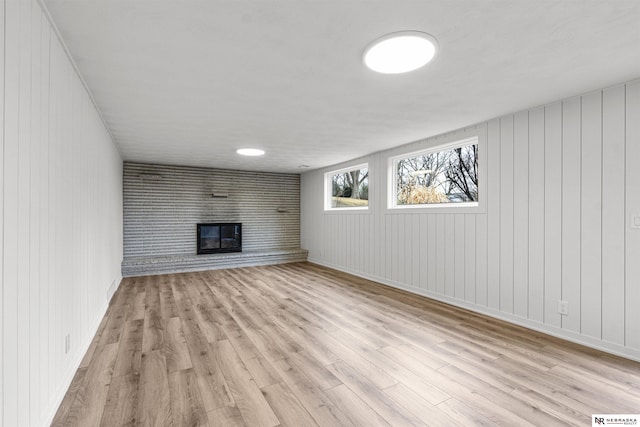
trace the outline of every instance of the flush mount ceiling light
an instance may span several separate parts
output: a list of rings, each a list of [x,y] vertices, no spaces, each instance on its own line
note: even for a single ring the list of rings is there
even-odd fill
[[[265,154],[264,150],[252,148],[241,148],[243,149],[238,149],[236,152],[241,155],[248,156],[260,156]]]
[[[388,34],[379,38],[370,44],[366,49],[363,56],[363,60],[366,66],[374,71],[386,74],[396,74],[403,73],[415,70],[425,65],[434,59],[437,53],[437,40],[432,36],[426,33],[415,31],[402,31]]]

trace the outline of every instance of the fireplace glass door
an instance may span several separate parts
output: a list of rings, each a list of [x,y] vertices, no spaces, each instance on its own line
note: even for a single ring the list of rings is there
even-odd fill
[[[201,224],[197,224],[197,254],[205,254],[231,252],[242,252],[241,231],[241,223],[205,223]]]

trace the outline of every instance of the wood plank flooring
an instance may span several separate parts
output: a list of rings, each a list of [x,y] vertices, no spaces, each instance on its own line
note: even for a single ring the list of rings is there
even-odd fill
[[[53,425],[98,426],[126,425],[183,426],[351,426],[590,425],[591,413],[640,413],[640,364],[325,268],[308,263],[300,263],[125,279],[114,297],[106,315],[54,419]]]

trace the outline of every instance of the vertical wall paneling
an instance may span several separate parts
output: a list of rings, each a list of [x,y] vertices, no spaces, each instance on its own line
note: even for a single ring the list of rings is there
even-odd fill
[[[4,325],[5,310],[4,297],[4,192],[4,141],[5,137],[4,126],[4,105],[5,95],[4,91],[5,83],[5,49],[5,0],[0,0],[0,385],[0,424],[2,424],[4,419],[4,368],[4,334],[5,330]]]
[[[568,302],[569,306],[568,316],[562,316],[562,327],[573,332],[580,332],[581,307],[580,303],[581,263],[581,135],[581,97],[575,97],[563,102],[562,159],[562,300]]]
[[[625,162],[625,85],[620,85],[603,91],[602,156],[602,314],[602,339],[624,346],[624,329],[619,326],[624,325],[625,285],[624,275],[625,267],[624,245],[625,239],[625,167],[621,167]]]
[[[88,259],[89,223],[87,205],[83,203],[78,205],[78,213],[79,217],[77,223],[79,230],[79,234],[77,244],[78,256],[80,267],[78,274],[78,279],[79,283],[86,283],[88,279]],[[81,160],[88,157],[87,145],[81,142],[77,150],[80,153],[79,170],[76,181],[79,186],[78,191],[82,194],[88,194],[88,181],[81,178],[89,174],[87,163]],[[79,92],[80,110],[81,114],[79,118],[78,129],[78,140],[82,142],[87,140],[86,130],[87,112],[91,105],[88,99],[82,97],[83,91],[80,85]],[[81,287],[79,302],[80,310],[79,317],[83,319],[89,318],[88,290],[84,287]],[[78,332],[83,336],[89,334],[89,325],[85,322],[80,322],[78,326],[82,328]]]
[[[438,258],[437,253],[440,249],[437,245],[437,229],[436,225],[437,217],[436,215],[427,215],[428,231],[427,252],[428,258],[426,261],[427,266],[428,286],[428,290],[432,292],[437,292],[437,264],[436,262]],[[425,263],[425,260],[421,261]]]
[[[487,260],[488,256],[487,251],[487,214],[481,214],[479,215],[475,215],[476,221],[476,274],[474,278],[475,280],[475,302],[480,306],[487,307]]]
[[[326,255],[330,260],[332,262],[334,262],[335,252],[333,246],[333,233],[329,234],[330,233],[323,233],[324,244],[324,251]],[[324,216],[324,222],[326,225],[325,230],[329,229],[334,231],[333,225],[335,221],[335,217]]]
[[[375,156],[371,161],[371,167],[369,173],[369,201],[371,205],[370,209],[380,209],[384,199],[383,191],[384,181],[386,178],[386,171],[380,163],[380,156]],[[384,277],[382,262],[381,251],[377,250],[380,246],[382,242],[381,233],[382,235],[382,222],[384,218],[380,215],[372,215],[370,219],[372,223],[371,227],[371,248],[373,267],[374,274],[378,277]],[[377,177],[382,175],[375,171],[382,171],[385,175],[383,175],[383,181],[379,181]],[[303,226],[300,230],[304,230]]]
[[[375,241],[374,237],[377,233],[376,232],[375,221],[376,217],[372,215],[367,215],[367,233],[368,235],[365,243],[368,249],[367,260],[367,264],[369,271],[373,271],[378,266],[375,266],[375,260],[377,256],[378,252],[374,242]]]
[[[357,271],[360,257],[362,250],[357,241],[357,227],[360,222],[355,220],[354,216],[344,216],[345,235],[344,233],[345,240],[343,246],[344,250],[343,257],[346,260],[351,260],[351,268],[353,271]],[[348,254],[353,254],[352,256],[348,256]]]
[[[404,283],[405,267],[405,257],[406,237],[404,233],[404,229],[405,215],[398,215],[393,217],[395,219],[393,228],[391,230],[394,242],[392,250],[392,263],[394,266],[394,281]]]
[[[640,217],[639,169],[640,147],[640,80],[631,82],[490,120],[476,127],[486,133],[486,161],[479,164],[487,171],[486,205],[477,212],[433,211],[424,210],[397,212],[386,208],[387,161],[389,157],[434,145],[472,127],[370,155],[365,160],[376,166],[371,172],[371,210],[365,215],[327,215],[322,212],[323,173],[339,166],[302,174],[302,243],[310,250],[309,261],[323,264],[502,318],[579,342],[640,360],[640,286],[640,228],[634,225],[634,217]],[[568,302],[568,315],[558,313],[558,301]],[[322,227],[307,226],[315,216],[323,217]],[[324,245],[324,254],[314,248]]]
[[[625,185],[626,191],[625,252],[625,308],[625,346],[640,349],[640,302],[640,261],[640,228],[634,224],[636,218],[640,216],[640,193],[637,186],[640,181],[640,169],[637,162],[640,158],[640,102],[640,81],[636,81],[627,85],[626,96],[626,114],[625,118],[626,130],[625,146],[626,178]]]
[[[50,39],[51,31],[48,21],[41,14],[41,74],[40,127],[41,149],[39,153],[41,166],[39,183],[41,195],[40,220],[40,263],[39,268],[40,294],[40,324],[37,329],[41,334],[40,340],[41,346],[41,351],[49,351],[49,341],[50,331],[49,314],[51,307],[50,301],[51,283],[51,277],[49,273],[50,263],[50,231],[48,224],[50,220],[49,189],[49,152],[50,148],[49,135],[50,113],[49,109],[50,89]],[[40,395],[38,407],[44,407],[53,394],[50,387],[49,368],[48,362],[38,364],[40,375],[35,379],[40,384],[37,388]]]
[[[373,175],[370,179],[370,188],[376,184],[374,189],[374,198],[371,202],[374,209],[382,214],[374,215],[377,219],[377,227],[374,231],[378,239],[379,246],[376,246],[376,251],[378,255],[379,269],[379,275],[376,277],[389,278],[389,273],[385,249],[379,250],[385,247],[388,241],[387,228],[387,222],[391,217],[383,214],[387,205],[387,189],[386,185],[388,172],[386,160],[379,156],[373,156],[372,160],[376,168],[371,172]]]
[[[68,187],[72,194],[78,194],[79,188],[78,178],[80,174],[80,148],[75,143],[79,137],[77,129],[81,109],[78,105],[78,89],[79,83],[70,78],[69,100],[68,103],[69,107],[72,112],[69,116],[69,153],[70,165],[78,165],[75,167],[70,167],[67,176]],[[67,300],[72,302],[73,309],[68,311],[67,324],[65,331],[72,336],[78,336],[79,332],[80,318],[79,312],[81,309],[79,305],[83,291],[78,276],[81,272],[80,268],[70,269],[68,279],[71,283]],[[79,240],[79,202],[77,198],[70,198],[68,201],[72,209],[70,217],[70,223],[71,231],[68,242],[68,247],[74,258],[80,260],[80,256],[79,251],[80,247]],[[65,359],[65,365],[70,362],[67,357]]]
[[[410,285],[413,286],[413,259],[412,261],[413,253],[413,235],[419,231],[412,228],[412,222],[414,215],[403,215],[402,234],[403,238],[402,241],[404,248],[401,252],[402,254],[401,262],[400,266],[403,273],[404,277],[401,281]]]
[[[353,253],[350,247],[352,243],[352,239],[350,238],[349,233],[353,230],[349,226],[350,218],[346,216],[340,216],[340,230],[341,230],[339,246],[339,258],[346,264],[347,268],[353,271],[354,269],[354,260],[357,256],[346,257],[345,255],[348,253]]]
[[[355,222],[351,216],[343,216],[343,243],[341,247],[343,251],[341,257],[343,259],[349,264],[351,269],[355,271],[357,267],[357,263],[359,256],[359,251],[354,250],[356,246],[355,237]],[[347,254],[354,254],[354,256],[347,256]]]
[[[544,107],[540,107],[529,111],[529,296],[529,318],[534,321],[543,323],[544,319],[544,275],[545,267],[544,263],[545,233],[545,170],[544,166],[545,154],[545,135],[544,131],[545,125]]]
[[[334,245],[336,256],[336,261],[342,263],[346,263],[346,260],[344,256],[345,252],[345,216],[336,216],[335,221],[337,224],[338,236],[335,236],[334,241]],[[349,268],[349,266],[346,267]]]
[[[350,253],[354,253],[358,255],[355,257],[356,261],[354,271],[362,271],[364,267],[364,257],[366,250],[363,244],[364,222],[365,218],[363,217],[361,221],[359,221],[353,217],[351,223],[354,228],[353,241],[354,251]]]
[[[418,239],[419,251],[419,287],[424,290],[429,289],[429,279],[428,275],[429,269],[429,247],[428,242],[433,237],[429,235],[429,229],[428,216],[424,215],[416,215],[419,225],[420,234]]]
[[[48,425],[107,307],[106,291],[112,283],[120,280],[122,220],[122,161],[71,64],[38,1],[0,0],[0,46],[4,49],[0,58],[0,100],[1,141],[0,154],[0,281],[2,288],[0,327],[2,334],[0,350],[0,426]],[[102,182],[97,190],[104,205],[96,209],[86,182]],[[87,244],[89,235],[99,235],[100,239],[92,245]],[[70,348],[65,349],[65,334],[70,336]],[[97,266],[89,276],[87,267],[91,264]],[[102,247],[112,248],[111,253],[103,253]],[[100,295],[90,302],[88,294]],[[86,165],[98,165],[98,158],[103,169]]]
[[[52,203],[52,224],[54,235],[52,239],[52,248],[55,253],[53,271],[54,291],[52,303],[53,328],[50,349],[53,361],[52,366],[54,372],[63,372],[64,341],[65,335],[64,329],[67,310],[62,311],[68,288],[57,285],[65,282],[66,267],[62,262],[62,255],[65,250],[65,233],[60,232],[58,227],[66,230],[66,222],[64,216],[64,210],[66,194],[63,193],[64,185],[64,170],[67,166],[65,159],[65,128],[66,110],[65,101],[66,97],[64,59],[62,48],[58,43],[52,43],[51,47],[53,59],[51,67],[54,78],[51,88],[55,111],[54,122],[53,162],[59,167],[52,168],[51,171],[53,184],[52,189],[53,198]],[[52,382],[53,392],[55,393],[57,385],[55,377]]]
[[[561,235],[562,231],[561,226],[562,192],[561,184],[562,180],[562,114],[561,103],[555,103],[545,107],[545,145],[544,168],[545,191],[544,214],[545,225],[544,260],[544,319],[546,324],[561,327],[561,317],[558,311],[557,304],[561,297]]]
[[[351,268],[352,270],[350,263],[353,258],[348,259],[344,256],[347,252],[347,238],[346,234],[347,228],[347,218],[343,216],[339,216],[335,219],[337,219],[338,225],[338,229],[340,233],[340,237],[336,239],[336,247],[338,256],[338,260],[346,265],[348,269]]]
[[[40,324],[40,300],[42,291],[39,270],[41,264],[40,253],[40,218],[42,193],[41,188],[41,161],[39,153],[42,149],[41,104],[42,61],[41,49],[42,45],[41,28],[42,13],[36,4],[32,11],[31,24],[31,90],[30,109],[32,136],[29,156],[30,166],[30,185],[29,214],[30,220],[29,249],[31,260],[31,272],[29,292],[30,322],[29,347],[31,354],[41,354],[41,338],[37,332]],[[29,380],[27,386],[29,393],[28,403],[35,408],[41,407],[38,379],[41,375],[39,369],[41,364],[37,358],[33,357],[29,359]]]
[[[343,257],[344,243],[344,229],[345,231],[344,223],[345,219],[344,216],[337,216],[334,218],[335,228],[338,232],[337,236],[333,235],[333,243],[335,255],[336,262],[346,262]]]
[[[20,4],[16,1],[7,1],[5,8],[5,57],[4,160],[4,254],[3,265],[4,269],[3,294],[3,373],[3,405],[4,425],[18,425],[18,401],[15,397],[18,393],[18,335],[18,255],[18,174],[20,99]]]
[[[581,325],[581,332],[586,335],[597,338],[601,338],[602,302],[602,245],[602,98],[602,92],[596,92],[582,97],[582,193],[581,268],[581,306],[582,310]]]
[[[465,219],[464,214],[455,214],[454,216],[454,253],[453,257],[454,265],[454,298],[465,300],[465,274],[466,270],[465,261]]]
[[[307,202],[301,199],[301,208],[305,208],[309,210],[311,215],[304,215],[304,218],[308,221],[307,226],[301,225],[301,229],[310,229],[315,231],[309,243],[304,245],[304,247],[312,247],[316,245],[316,252],[323,255],[327,249],[328,241],[327,233],[321,231],[328,229],[328,218],[321,214],[324,201],[314,197],[310,194],[307,195]]]
[[[393,216],[387,215],[385,218],[385,247],[383,252],[385,260],[385,267],[386,277],[390,280],[395,280],[394,271],[393,266],[397,267],[393,260],[393,243],[397,237],[394,233],[395,230],[393,220]]]
[[[343,215],[339,217],[341,236],[338,242],[339,255],[339,259],[346,263],[347,267],[353,270],[353,261],[356,257],[354,256],[350,257],[346,257],[346,253],[351,253],[349,248],[352,242],[352,241],[349,237],[349,233],[351,230],[349,226],[350,219],[346,216]]]
[[[404,247],[406,239],[405,235],[403,233],[404,215],[395,215],[392,220],[393,224],[391,230],[390,230],[393,242],[392,247],[391,255],[393,270],[393,281],[402,283],[401,274],[404,278],[404,271],[405,267],[404,262],[405,261],[404,254]]]
[[[397,230],[398,230],[399,215],[388,216],[391,224],[388,230],[389,240],[391,244],[387,248],[387,256],[390,263],[389,276],[391,280],[397,282],[398,280],[398,276],[399,264],[397,259],[398,257],[398,240],[399,238]]]
[[[513,269],[514,275],[513,286],[514,314],[524,318],[528,317],[528,288],[529,270],[528,266],[529,208],[529,158],[528,154],[529,146],[529,122],[528,111],[518,113],[514,116],[513,179],[514,194],[513,218]]]
[[[421,288],[420,272],[421,264],[423,263],[420,257],[420,241],[423,237],[423,231],[420,225],[420,216],[416,215],[411,215],[412,222],[409,230],[409,235],[411,235],[412,241],[412,253],[406,258],[412,271],[412,279],[411,283],[413,287]],[[419,262],[415,262],[416,257],[421,260]]]
[[[65,195],[63,191],[64,187],[63,180],[63,171],[67,166],[65,162],[65,145],[64,141],[65,135],[64,123],[65,115],[64,61],[62,49],[56,42],[51,45],[52,55],[55,59],[52,64],[53,72],[55,79],[52,85],[55,113],[55,132],[53,148],[53,156],[55,164],[60,166],[52,169],[53,181],[53,207],[51,228],[55,231],[52,239],[53,249],[55,253],[54,264],[54,296],[52,301],[53,307],[53,324],[51,354],[53,361],[52,367],[54,372],[62,372],[64,348],[64,324],[67,310],[62,310],[63,304],[67,289],[57,285],[65,282],[64,275],[66,268],[61,261],[65,248],[64,242],[66,235],[58,230],[59,226],[62,230],[66,227],[63,209]],[[53,384],[55,389],[56,383],[54,379]]]
[[[394,270],[394,281],[401,283],[405,283],[404,279],[406,267],[405,263],[406,259],[405,255],[406,239],[404,232],[404,224],[406,220],[406,215],[395,215],[396,220],[395,225],[392,231],[395,243],[393,253],[392,251],[393,259],[393,264],[396,268]]]
[[[379,277],[383,277],[388,280],[392,279],[391,278],[391,259],[390,254],[391,246],[390,244],[391,238],[389,234],[391,231],[391,215],[384,215],[380,218],[380,222],[382,226],[382,230],[380,230],[381,238],[381,245],[380,256],[381,272]]]
[[[17,322],[18,344],[16,350],[19,355],[30,355],[30,311],[29,292],[32,282],[30,267],[31,260],[29,247],[30,239],[30,194],[31,190],[30,181],[30,162],[32,131],[30,102],[31,98],[31,9],[32,5],[30,1],[20,1],[19,6],[19,19],[20,23],[19,36],[19,108],[18,151],[18,179],[17,184],[18,214],[17,231],[18,235],[16,252],[18,267],[17,275],[18,291],[17,309],[18,313]],[[29,415],[30,411],[29,402],[29,358],[18,357],[17,374],[19,379],[17,388],[18,412],[17,425],[29,425]]]
[[[55,372],[54,331],[58,331],[56,324],[56,291],[55,286],[56,282],[56,261],[58,256],[55,245],[56,226],[57,213],[55,204],[57,192],[55,177],[57,168],[49,166],[47,170],[46,199],[46,204],[48,208],[48,215],[45,227],[47,231],[47,248],[49,255],[47,274],[49,285],[46,290],[49,303],[46,310],[47,324],[47,348],[52,354],[47,360],[46,369],[50,372]],[[54,52],[55,43],[49,42],[49,103],[47,107],[49,114],[48,140],[47,149],[48,164],[59,164],[57,160],[57,129],[58,125],[57,116],[58,110],[57,105],[59,99],[57,95],[58,82],[56,74],[58,70],[56,63],[59,57]],[[55,391],[54,378],[45,377],[46,388],[47,395],[53,395]]]
[[[359,221],[352,215],[351,222],[354,232],[352,236],[354,249],[353,253],[357,254],[355,258],[356,262],[354,270],[357,271],[362,271],[364,267],[364,255],[366,251],[363,242],[363,238],[362,234],[364,230],[364,217]]]
[[[394,265],[394,282],[411,284],[412,274],[411,260],[407,260],[407,257],[411,256],[412,252],[412,237],[408,232],[411,226],[411,217],[404,215],[398,215],[395,227],[391,231],[392,238],[395,242],[395,252],[392,248],[392,265]],[[344,255],[348,257],[349,253]]]
[[[341,215],[339,217],[338,215],[333,218],[333,222],[335,225],[335,230],[337,230],[338,234],[337,236],[333,235],[333,246],[335,253],[335,258],[336,262],[341,262],[343,263],[347,261],[344,257],[345,249],[344,251],[345,241],[345,217]]]
[[[60,288],[56,284],[61,283],[59,276],[61,251],[58,245],[56,224],[59,224],[59,201],[57,195],[60,194],[59,181],[60,167],[49,167],[49,173],[48,196],[50,209],[48,226],[49,234],[49,248],[51,255],[49,272],[51,283],[49,294],[51,307],[48,312],[50,325],[48,337],[50,356],[48,366],[49,372],[60,372],[59,359],[59,334],[60,329],[58,312],[59,313]],[[61,58],[60,53],[56,51],[57,43],[50,43],[51,52],[50,61],[50,135],[49,152],[50,164],[61,165],[60,135],[59,137],[61,109],[60,84],[60,64]],[[53,395],[56,390],[55,378],[50,378],[50,384],[49,393]]]
[[[396,274],[396,281],[402,283],[409,283],[409,280],[405,280],[405,276],[410,276],[410,271],[407,271],[407,256],[406,258],[407,247],[410,243],[409,236],[405,232],[405,225],[407,221],[407,215],[397,215],[398,221],[397,225],[394,231],[397,241],[397,251],[393,252],[397,254],[396,265],[398,266]]]
[[[455,215],[444,215],[445,229],[445,242],[444,247],[445,255],[444,259],[445,265],[445,294],[449,297],[455,297],[455,275],[456,271],[455,248],[456,244],[455,237],[455,228],[456,224],[455,219]]]
[[[513,284],[514,276],[513,272],[514,226],[514,153],[513,141],[514,121],[513,115],[509,115],[500,119],[500,244],[500,310],[509,313],[513,313]]]
[[[445,252],[446,248],[445,227],[445,215],[439,213],[436,217],[436,288],[436,292],[441,295],[445,295]]]
[[[464,216],[464,232],[462,244],[464,248],[464,258],[465,262],[464,269],[464,299],[469,302],[476,303],[476,232],[475,228],[476,224],[476,215],[466,214]]]
[[[362,271],[362,256],[364,253],[364,248],[361,241],[362,235],[362,221],[358,221],[355,216],[352,215],[348,217],[349,221],[349,232],[348,236],[351,249],[348,253],[357,255],[352,257],[347,256],[347,258],[351,258],[355,260],[353,267],[353,271]]]
[[[488,127],[488,139],[487,143],[488,157],[488,179],[487,209],[488,225],[488,276],[487,303],[490,308],[499,310],[500,306],[500,239],[501,232],[500,213],[500,121],[496,119],[489,122]]]
[[[322,233],[321,238],[323,243],[320,251],[320,255],[329,259],[329,262],[333,262],[332,255],[333,257],[333,252],[331,246],[331,240],[333,236],[329,235],[329,233]],[[332,222],[331,222],[333,218],[328,216],[322,216],[323,220],[324,230],[332,229]]]
[[[354,252],[351,252],[357,254],[356,258],[357,262],[356,264],[355,271],[363,271],[365,268],[364,262],[364,258],[366,251],[366,246],[364,246],[364,234],[365,216],[359,221],[356,219],[352,220],[352,224],[354,227],[355,234],[353,236]]]
[[[373,257],[373,252],[371,242],[371,238],[372,234],[371,229],[371,215],[365,215],[363,223],[363,238],[362,247],[363,249],[361,257],[363,265],[362,270],[371,271],[371,265]]]

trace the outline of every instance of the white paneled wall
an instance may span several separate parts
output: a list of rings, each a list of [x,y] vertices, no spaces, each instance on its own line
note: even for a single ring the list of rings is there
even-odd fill
[[[498,118],[476,126],[487,134],[487,178],[486,210],[481,213],[391,212],[386,209],[387,158],[402,152],[410,152],[437,141],[442,136],[355,160],[353,164],[370,162],[370,212],[324,213],[323,208],[323,173],[349,164],[303,174],[301,180],[302,246],[309,250],[309,260],[520,324],[640,361],[640,228],[632,228],[632,217],[640,214],[640,82],[635,81]],[[568,316],[558,314],[559,300],[568,302]]]
[[[0,319],[1,340],[0,399],[0,425],[9,426],[45,425],[50,421],[106,309],[108,291],[114,282],[119,285],[122,254],[122,160],[38,1],[27,0],[0,0],[0,38],[5,38],[0,44],[0,75],[4,84],[0,86],[1,111],[0,158],[0,281],[2,292]],[[70,349],[65,351],[65,335],[70,336]]]

